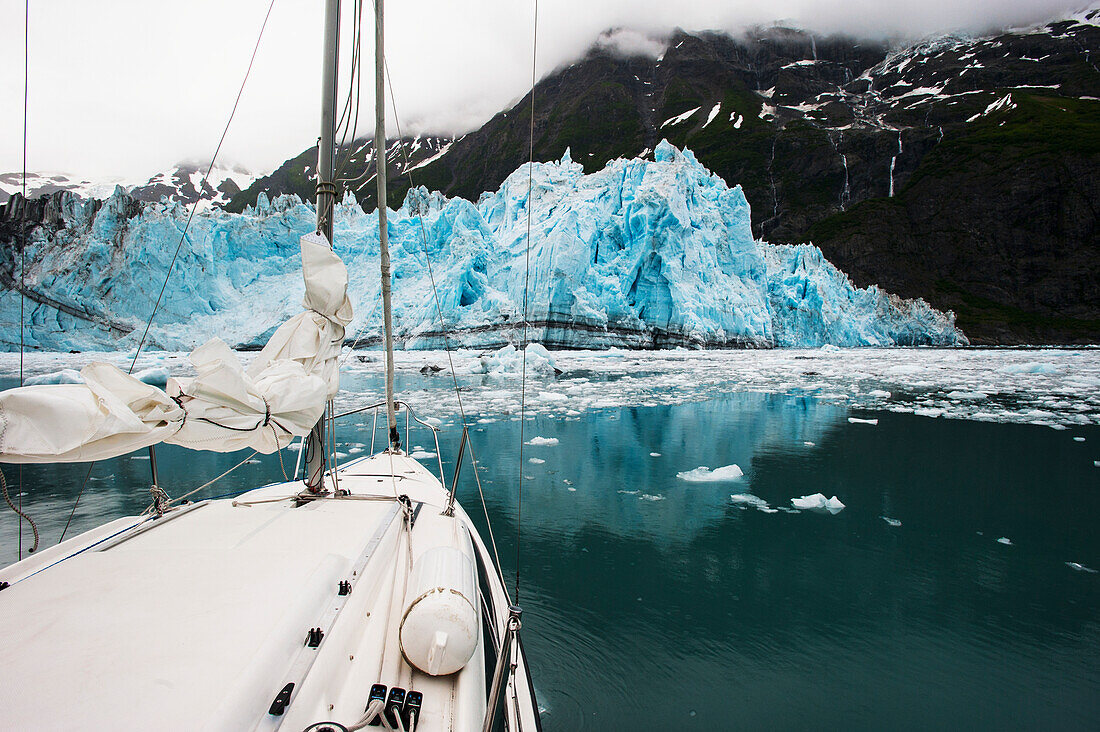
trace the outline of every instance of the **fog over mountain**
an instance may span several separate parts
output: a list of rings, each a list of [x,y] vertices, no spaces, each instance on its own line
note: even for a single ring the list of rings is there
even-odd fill
[[[208,160],[225,125],[268,5],[267,0],[242,0],[232,3],[198,0],[180,6],[127,0],[112,3],[109,13],[99,4],[59,0],[30,8],[27,166],[35,172],[61,171],[75,177],[146,179],[186,159]],[[947,31],[982,32],[991,28],[1038,22],[1078,7],[1063,0],[1045,0],[960,3],[947,0],[903,0],[892,3],[828,0],[782,0],[747,4],[708,0],[672,4],[647,1],[609,0],[598,3],[564,0],[539,6],[536,74],[540,77],[579,57],[608,28],[630,29],[616,40],[654,51],[674,29],[738,31],[754,24],[784,23],[821,32],[910,39]],[[474,130],[522,96],[530,86],[533,3],[487,0],[458,3],[429,0],[420,3],[387,5],[387,51],[397,103],[406,131],[452,135]],[[308,146],[316,137],[321,18],[314,2],[276,2],[236,119],[223,148],[221,162],[261,173],[275,168],[292,151]],[[10,71],[0,81],[0,173],[22,170],[23,3],[0,4],[0,62]],[[351,3],[345,3],[345,29],[351,28]],[[373,105],[369,90],[364,89],[362,107]],[[365,33],[363,52],[369,56],[372,39]]]

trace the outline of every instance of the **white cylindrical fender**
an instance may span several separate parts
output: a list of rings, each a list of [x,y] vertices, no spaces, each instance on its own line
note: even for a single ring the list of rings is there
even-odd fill
[[[479,634],[477,602],[478,598],[476,569],[471,558],[457,548],[442,546],[427,550],[414,564],[399,633],[399,641],[402,654],[409,664],[423,672],[434,676],[451,675],[465,666],[477,648]]]

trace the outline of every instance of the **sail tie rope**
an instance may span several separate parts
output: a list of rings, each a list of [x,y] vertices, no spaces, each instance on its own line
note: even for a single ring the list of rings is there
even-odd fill
[[[7,483],[2,471],[0,471],[0,490],[2,490],[4,498],[11,510],[24,520],[30,524],[34,537],[34,543],[27,553],[32,553],[37,550],[39,543],[39,533],[35,522],[14,503],[9,496]]]

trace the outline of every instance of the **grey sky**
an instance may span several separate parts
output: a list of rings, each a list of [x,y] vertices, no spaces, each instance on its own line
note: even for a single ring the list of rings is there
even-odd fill
[[[269,0],[192,0],[188,2],[33,0],[31,6],[28,169],[35,171],[62,171],[76,175],[145,177],[182,159],[207,160],[215,147],[243,74]],[[949,30],[975,31],[1041,21],[1087,4],[1053,0],[702,0],[543,0],[539,5],[538,76],[581,54],[608,27],[622,27],[639,31],[620,38],[646,48],[646,36],[658,36],[671,28],[739,30],[747,25],[783,20],[814,31],[912,38]],[[474,128],[525,93],[530,82],[532,2],[528,0],[390,0],[386,7],[388,59],[404,131],[459,132]],[[238,162],[254,170],[269,170],[316,139],[321,0],[278,0],[220,162]],[[0,0],[0,139],[0,172],[21,169],[23,30],[23,0]],[[369,90],[364,84],[360,134],[370,133]]]

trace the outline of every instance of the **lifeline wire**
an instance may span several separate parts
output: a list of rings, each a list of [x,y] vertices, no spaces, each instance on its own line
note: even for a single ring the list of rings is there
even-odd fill
[[[271,0],[250,59],[248,66],[239,90],[230,115],[209,165],[198,188],[199,197],[192,206],[164,280],[157,299],[146,325],[128,372],[132,373],[138,357],[145,342],[152,322],[163,298],[165,290],[183,244],[186,239],[187,232],[201,199],[201,194],[211,173],[223,143],[236,112],[262,39],[263,34],[274,6],[275,0]]]
[[[521,395],[518,480],[518,492],[516,558],[515,565],[516,575],[514,604],[519,605],[521,531],[522,527],[523,472],[523,456],[525,412],[526,352],[528,341],[528,302],[533,195],[533,155],[535,112],[535,99],[538,2],[534,0],[531,85],[529,145],[527,219],[527,235],[525,251],[525,281],[523,300],[523,332],[521,358]]]
[[[463,428],[463,432],[467,434],[467,447],[469,451],[475,479],[484,514],[497,569],[501,576],[501,582],[504,583],[498,549],[496,544],[480,478],[478,465],[472,441],[469,437],[467,419],[453,361],[450,343],[429,253],[423,212],[418,199],[417,211],[422,244],[433,295],[436,312],[439,319],[451,376],[456,396]],[[386,75],[399,141],[404,138],[400,125],[392,83],[392,78],[388,70],[388,64],[384,61],[386,68]],[[409,179],[409,190],[414,190],[411,162],[407,148],[398,142],[406,162],[405,171]],[[458,486],[452,486],[452,491],[456,491]]]

